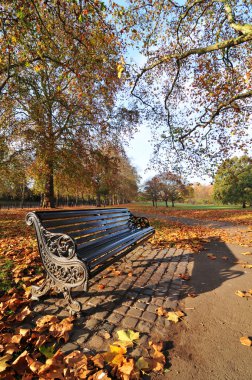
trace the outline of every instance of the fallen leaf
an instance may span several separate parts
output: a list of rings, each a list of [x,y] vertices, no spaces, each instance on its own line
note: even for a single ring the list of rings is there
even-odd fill
[[[240,253],[243,255],[252,255],[252,252],[242,252],[244,253]]]
[[[207,257],[211,260],[215,260],[216,258],[216,256],[212,254],[207,254]]]
[[[198,296],[196,293],[188,293],[188,297],[194,298]]]
[[[162,307],[158,307],[156,310],[156,314],[159,316],[166,316],[167,312],[167,310]]]
[[[181,318],[182,317],[186,314],[182,313],[184,312],[178,311],[173,312],[175,311],[171,312],[168,312],[167,315],[167,319],[175,323],[177,323]]]
[[[244,267],[242,268],[245,268],[252,269],[252,264],[246,264],[242,266]]]
[[[126,353],[127,351],[125,347],[114,345],[110,345],[110,351],[111,353],[120,354],[122,355]]]
[[[149,341],[149,346],[153,348],[155,352],[156,351],[162,351],[163,349],[163,342],[155,342]]]
[[[222,256],[222,258],[221,256],[222,260],[227,261],[228,260],[228,256]]]
[[[97,285],[98,290],[102,290],[106,287],[105,286],[104,284],[98,284],[98,287]]]
[[[252,346],[252,339],[249,337],[241,337],[240,340],[241,344],[247,346]]]
[[[178,277],[186,281],[190,280],[191,277],[187,274],[179,274]]]
[[[88,378],[88,379],[93,380],[111,380],[111,379],[106,372],[103,371],[105,370],[101,370],[97,372]]]
[[[132,341],[139,339],[139,332],[135,332],[132,330],[126,330],[128,331],[123,330],[119,330],[118,332],[117,330],[117,334],[120,341],[130,342],[134,342]]]
[[[2,372],[6,370],[6,368],[10,366],[11,365],[6,362],[9,361],[12,357],[12,355],[8,354],[4,355],[4,356],[0,358],[0,372]]]
[[[119,373],[123,375],[130,376],[130,375],[132,372],[134,368],[134,361],[131,357],[130,359],[125,359],[123,363],[123,365],[118,368]]]
[[[104,366],[104,359],[103,355],[98,353],[97,355],[96,353],[96,355],[91,358],[93,359],[91,359],[95,366],[99,368],[103,368]]]
[[[143,357],[140,357],[136,362],[136,367],[140,370],[145,370],[149,369],[149,365],[148,361]]]
[[[235,296],[236,295],[240,297],[245,297],[245,292],[238,290],[235,292]]]

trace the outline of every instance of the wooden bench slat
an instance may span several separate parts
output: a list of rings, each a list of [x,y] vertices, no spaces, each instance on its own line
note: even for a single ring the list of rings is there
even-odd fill
[[[139,236],[147,234],[152,232],[153,228],[151,227],[147,227],[144,232],[142,230],[135,232],[134,231],[129,234],[116,242],[109,243],[102,246],[101,248],[93,250],[92,249],[88,250],[85,249],[79,250],[78,254],[81,259],[82,260],[88,263],[89,263],[94,260],[102,254],[107,251],[113,250],[114,248],[130,241],[138,238]]]
[[[39,216],[40,220],[47,221],[45,220],[59,219],[70,218],[72,217],[91,216],[106,215],[118,213],[129,214],[129,212],[127,209],[119,208],[113,208],[109,209],[90,209],[82,210],[52,211],[42,211],[44,212],[37,211],[35,214]]]
[[[90,268],[91,269],[104,262],[107,258],[111,257],[122,250],[124,247],[128,247],[130,243],[132,245],[135,243],[139,240],[139,234],[142,238],[142,239],[146,238],[146,237],[151,235],[153,228],[152,229],[151,227],[147,229],[150,231],[145,231],[145,234],[136,233],[126,237],[120,240],[120,242],[115,242],[107,246],[102,247],[100,250],[97,250],[89,255],[84,261],[87,262]]]
[[[104,216],[105,215],[99,215],[95,216],[89,216],[74,218],[69,219],[57,220],[43,221],[43,225],[47,228],[54,227],[52,226],[57,226],[57,227],[66,225],[79,224],[84,222],[93,221],[98,221],[103,220]],[[115,218],[119,216],[124,216],[127,214],[122,214],[116,213],[118,214],[111,214],[109,215],[109,219],[111,219]],[[108,220],[108,218],[105,219]]]
[[[68,233],[71,237],[80,236],[80,230],[84,236],[89,227],[94,227],[100,228],[104,226],[109,226],[107,227],[108,229],[110,225],[115,224],[122,225],[127,224],[127,223],[129,219],[128,215],[127,217],[116,218],[107,220],[93,221],[86,223],[77,224],[55,228],[56,227],[50,228],[50,231],[58,233]]]
[[[77,245],[78,245],[87,241],[89,241],[92,239],[96,239],[96,238],[104,236],[108,236],[108,235],[118,231],[118,232],[126,229],[129,230],[129,228],[127,224],[125,222],[124,224],[118,225],[114,225],[114,227],[103,226],[103,227],[92,229],[93,233],[87,234],[88,231],[86,231],[86,234],[80,235],[76,237],[75,238]],[[70,236],[72,235],[70,234],[69,234]]]
[[[90,246],[92,250],[96,250],[97,248],[98,247],[116,239],[120,239],[123,234],[124,237],[126,232],[129,236],[130,231],[129,228],[125,228],[124,230],[120,231],[116,231],[116,232],[99,237],[80,244],[78,246],[78,250],[85,248],[85,251],[88,251]]]

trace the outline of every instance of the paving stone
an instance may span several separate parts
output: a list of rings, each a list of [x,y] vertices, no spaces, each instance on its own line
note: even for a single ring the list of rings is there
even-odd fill
[[[132,298],[131,300],[127,300],[122,302],[122,305],[126,307],[129,307],[134,304],[134,300]]]
[[[128,306],[122,305],[123,306],[116,307],[114,310],[114,312],[124,315],[126,315],[126,314],[128,310]]]
[[[42,304],[38,304],[40,305],[36,305],[33,310],[38,313],[44,311],[44,310],[46,307],[46,305]]]
[[[99,323],[100,325],[100,321],[96,320],[98,319],[91,318],[85,322],[85,327],[91,330],[95,328]]]
[[[134,307],[143,311],[147,308],[147,304],[142,302],[138,302],[138,301],[134,303],[133,306]]]
[[[144,303],[149,303],[151,301],[151,297],[149,296],[145,296],[141,298],[141,301]]]
[[[80,345],[87,341],[90,337],[91,336],[91,332],[89,332],[91,331],[84,333],[80,335],[79,336],[77,340],[76,338],[76,343]]]
[[[103,330],[111,334],[113,331],[115,327],[114,325],[106,321],[106,322],[102,324],[102,326]]]
[[[47,307],[43,310],[47,313],[54,314],[58,312],[59,311],[59,307],[58,307],[55,305],[51,305]]]
[[[90,348],[95,350],[98,351],[104,348],[105,344],[105,343],[103,338],[97,335],[94,335],[90,338],[92,339],[89,339],[87,343]]]
[[[128,317],[128,316],[122,319],[121,323],[124,328],[130,329],[134,329],[136,326],[138,322],[138,319],[133,317]]]
[[[66,353],[77,349],[78,347],[78,345],[74,343],[69,342],[67,343],[61,347],[61,351],[64,353]]]
[[[141,317],[142,319],[152,323],[155,322],[156,318],[157,318],[157,314],[147,311],[144,311]]]
[[[107,311],[99,311],[95,313],[95,315],[94,313],[92,317],[99,320],[106,320],[104,319],[108,316],[109,312]]]
[[[137,318],[139,318],[141,316],[142,312],[142,310],[134,308],[129,308],[129,310],[127,312],[127,316],[131,316]]]
[[[156,305],[150,304],[147,306],[147,311],[152,313],[156,313],[157,307]]]
[[[146,295],[152,296],[154,292],[154,290],[152,289],[147,288],[143,289],[143,294]]]
[[[151,302],[151,304],[153,304],[159,307],[160,306],[162,306],[164,302],[164,297],[156,296],[154,297],[152,297]]]
[[[174,309],[177,305],[177,301],[175,301],[171,299],[169,298],[170,297],[166,298],[163,304],[163,307],[167,309]]]
[[[62,309],[58,314],[57,312],[57,317],[61,317],[64,318],[69,317],[69,311],[66,309]]]
[[[150,334],[152,327],[153,329],[153,324],[145,321],[139,321],[136,327],[136,330],[143,333],[148,333]]]
[[[117,325],[123,318],[123,316],[119,314],[113,313],[107,318],[108,322],[109,322],[115,325]]]

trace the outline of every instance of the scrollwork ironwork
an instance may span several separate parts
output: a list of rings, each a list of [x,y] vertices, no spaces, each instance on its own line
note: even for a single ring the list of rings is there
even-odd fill
[[[87,291],[88,277],[88,270],[85,264],[77,258],[75,244],[72,238],[65,234],[54,233],[47,230],[42,226],[40,221],[36,214],[32,212],[27,214],[26,221],[28,225],[34,225],[36,231],[40,255],[46,271],[47,273],[47,277],[41,287],[33,287],[32,292],[32,298],[37,299],[48,292],[52,288],[59,292],[63,292],[65,298],[72,313],[78,312],[81,308],[79,303],[71,298],[70,292],[71,288],[81,286],[85,292]]]
[[[145,228],[150,226],[148,219],[145,217],[137,217],[132,214],[131,215],[128,224],[130,229],[140,229]]]

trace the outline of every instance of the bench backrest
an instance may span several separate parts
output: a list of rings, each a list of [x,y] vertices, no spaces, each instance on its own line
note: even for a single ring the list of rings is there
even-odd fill
[[[78,248],[83,248],[93,244],[95,239],[96,242],[103,242],[125,232],[125,233],[130,230],[130,225],[129,221],[131,214],[128,209],[122,208],[115,208],[111,209],[97,209],[75,210],[53,211],[49,211],[35,212],[44,227],[51,232],[67,234],[74,239]]]

